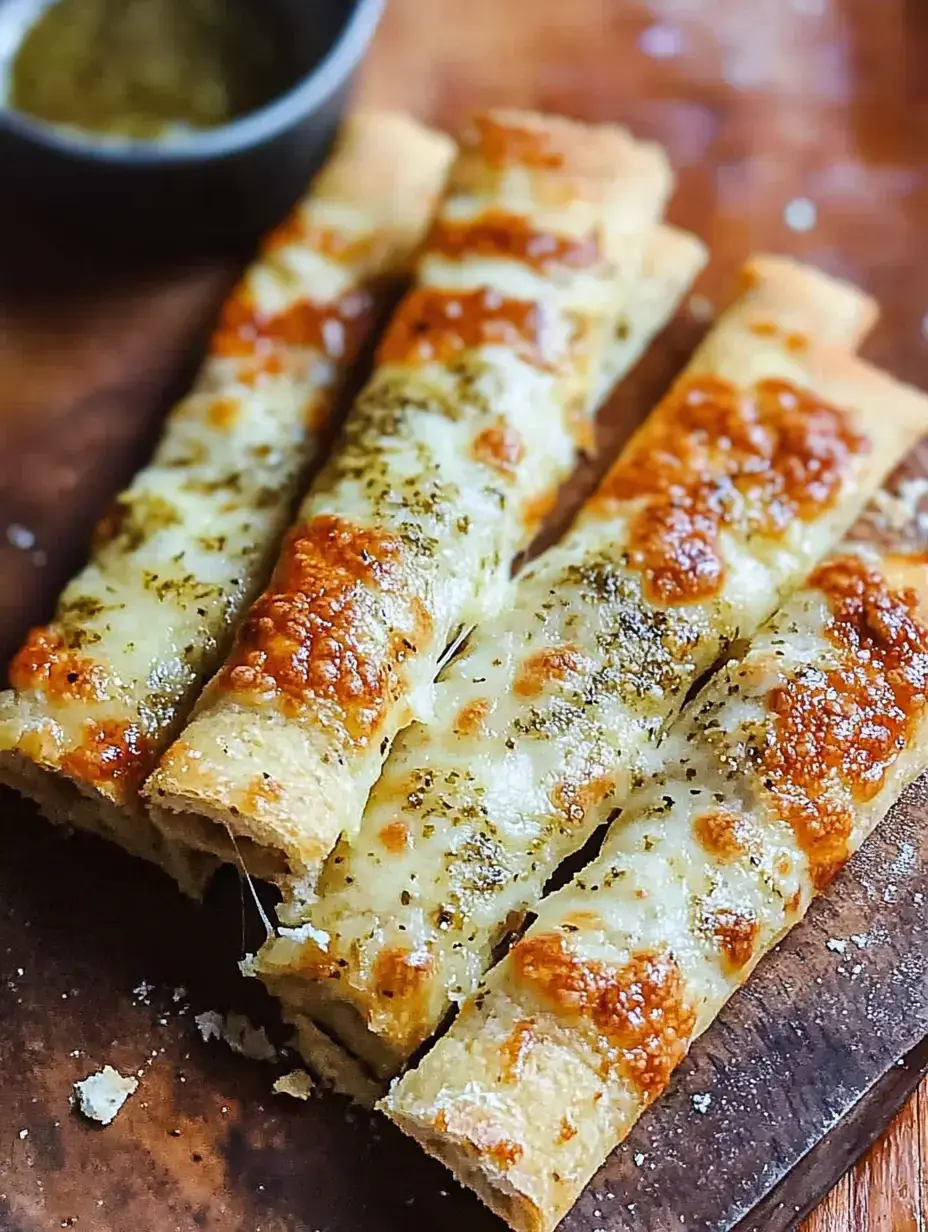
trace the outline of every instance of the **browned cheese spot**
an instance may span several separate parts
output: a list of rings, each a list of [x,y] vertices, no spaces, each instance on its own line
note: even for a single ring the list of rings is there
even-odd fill
[[[602,259],[598,234],[591,232],[579,238],[573,238],[534,228],[524,216],[492,208],[475,218],[461,221],[441,219],[434,225],[426,245],[428,251],[452,260],[462,260],[473,257],[510,259],[543,271],[553,267],[587,269],[597,265]]]
[[[552,790],[551,798],[554,808],[572,826],[580,826],[585,820],[587,811],[600,803],[607,797],[613,786],[612,777],[607,775],[594,778],[585,782],[565,781],[556,785]]]
[[[508,1083],[515,1083],[520,1080],[526,1060],[534,1044],[534,1026],[530,1018],[517,1023],[512,1032],[500,1047],[501,1072],[503,1080]]]
[[[562,680],[581,671],[585,663],[584,655],[572,644],[553,647],[547,647],[526,656],[519,668],[513,681],[513,691],[518,697],[531,699],[540,696],[549,682],[555,680]]]
[[[134,724],[120,721],[91,722],[84,723],[84,733],[81,743],[67,752],[61,759],[62,770],[71,777],[88,783],[121,800],[127,800],[133,797],[154,763],[155,749]]]
[[[513,947],[511,961],[515,980],[532,991],[547,1008],[583,1024],[597,1035],[600,1046],[606,1051],[610,1067],[616,1067],[626,1080],[635,1084],[647,1104],[656,1098],[685,1054],[696,1022],[696,1011],[686,1000],[683,976],[674,958],[667,952],[641,951],[621,965],[582,959],[570,949],[567,939],[558,933],[529,934]]]
[[[731,862],[748,853],[748,845],[747,832],[744,820],[741,815],[730,810],[718,809],[697,815],[693,822],[693,829],[697,839],[705,851],[714,858],[724,862]]]
[[[420,287],[408,293],[394,315],[378,350],[377,359],[380,364],[417,365],[427,363],[451,363],[467,351],[489,345],[505,346],[526,362],[548,368],[550,360],[544,345],[544,313],[537,303],[503,297],[493,289],[451,290]]]
[[[654,601],[669,604],[693,602],[716,595],[723,584],[725,569],[720,538],[723,527],[773,538],[783,534],[796,519],[812,520],[833,504],[856,456],[869,450],[869,443],[855,428],[851,416],[803,389],[782,380],[766,379],[744,390],[718,377],[703,374],[682,379],[642,428],[607,476],[595,500],[607,516],[619,503],[636,501],[629,534],[630,563],[643,573],[646,593]]]
[[[720,949],[726,969],[730,972],[736,972],[748,964],[753,957],[760,926],[755,916],[749,912],[740,912],[732,908],[717,908],[709,917],[709,925]]]
[[[11,685],[20,691],[39,690],[51,701],[66,702],[96,702],[107,698],[110,681],[106,668],[101,664],[67,647],[62,636],[51,625],[31,629],[24,643],[11,662],[8,673]]]
[[[891,589],[882,575],[859,558],[852,556],[834,559],[820,567],[808,582],[826,594],[833,615],[825,633],[839,653],[840,665],[832,669],[800,672],[772,690],[768,697],[769,723],[766,741],[757,754],[761,775],[779,813],[791,826],[808,859],[813,883],[818,890],[827,885],[847,860],[856,804],[871,800],[881,788],[889,768],[909,743],[924,711],[928,681],[928,632],[916,617],[917,598],[912,591]]]
[[[291,531],[268,589],[252,606],[220,678],[220,686],[295,709],[323,701],[335,703],[351,738],[365,742],[374,736],[385,712],[402,691],[401,667],[430,632],[430,621],[421,606],[411,602],[407,630],[378,628],[371,635],[371,614],[377,612],[380,594],[398,592],[403,574],[401,542],[386,532],[359,526],[334,515],[320,515]]]
[[[379,839],[383,847],[392,854],[399,854],[408,848],[411,843],[411,836],[408,826],[400,819],[396,819],[383,826],[379,832]]]
[[[519,433],[501,418],[497,422],[485,428],[473,439],[471,453],[476,460],[488,466],[505,478],[510,479],[515,477],[519,463],[523,460],[525,453],[524,443]]]
[[[301,299],[277,313],[266,313],[257,306],[247,284],[241,283],[226,301],[211,342],[211,353],[215,356],[251,360],[249,381],[254,382],[262,375],[277,375],[286,369],[286,361],[282,352],[288,349],[314,349],[340,365],[350,365],[361,349],[371,329],[374,313],[373,297],[369,291],[360,289],[350,291],[336,300],[322,303]]]
[[[491,709],[491,702],[486,699],[476,699],[462,707],[457,716],[454,723],[454,730],[457,735],[468,736],[477,734],[482,731],[485,720]]]

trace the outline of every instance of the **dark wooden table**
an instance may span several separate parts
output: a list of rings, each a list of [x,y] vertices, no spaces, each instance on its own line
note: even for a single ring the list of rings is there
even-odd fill
[[[255,938],[255,920],[233,879],[222,882],[203,911],[181,903],[159,876],[88,840],[64,843],[6,796],[0,798],[0,1212],[1,1232],[39,1232],[65,1225],[87,1232],[208,1228],[221,1232],[426,1232],[438,1226],[477,1232],[497,1226],[391,1131],[325,1098],[304,1106],[270,1096],[267,1070],[199,1044],[191,1013],[232,1004],[273,1022],[268,999],[234,979],[234,961]],[[706,238],[714,254],[697,303],[662,339],[605,420],[609,452],[640,418],[698,338],[706,305],[722,302],[736,265],[758,247],[791,252],[858,281],[882,301],[885,315],[866,353],[905,379],[928,386],[928,4],[912,0],[393,0],[361,86],[363,101],[400,106],[452,129],[475,107],[508,102],[602,120],[618,119],[667,145],[680,177],[671,217]],[[28,622],[41,616],[80,557],[93,516],[146,453],[164,408],[182,384],[235,263],[213,259],[145,272],[63,251],[51,239],[5,219],[0,229],[0,653],[6,658]],[[928,1220],[928,1088],[920,1089],[877,1145],[804,1224],[805,1232],[921,1232]],[[759,992],[737,1000],[681,1078],[680,1099],[714,1067],[789,963],[831,986],[837,955],[821,953],[830,928],[848,936],[855,913],[873,911],[859,887],[876,869],[855,863],[797,940],[758,974]],[[787,1200],[802,1209],[888,1118],[928,1063],[924,1045],[882,1081],[881,1094],[794,1179]],[[143,1074],[140,1089],[111,1128],[96,1132],[68,1112],[70,1084],[106,1062]],[[874,864],[916,847],[913,877],[927,870],[924,793],[910,797]],[[608,1204],[601,1185],[570,1221],[571,1231],[669,1228]],[[917,959],[925,942],[911,898],[879,906],[896,937],[895,960]],[[800,1027],[815,1000],[797,979],[794,995]],[[909,1013],[884,970],[889,1015]],[[723,1193],[735,1180],[724,1168],[708,1182]],[[868,1056],[874,1080],[887,1059],[875,1045]],[[787,1227],[779,1210],[750,1227]],[[810,1103],[831,1087],[809,1076]],[[834,1043],[825,1033],[819,1043],[824,1069]],[[853,1016],[857,985],[849,984],[843,1004]],[[575,499],[595,473],[591,466],[572,489]],[[878,970],[870,992],[882,996]]]

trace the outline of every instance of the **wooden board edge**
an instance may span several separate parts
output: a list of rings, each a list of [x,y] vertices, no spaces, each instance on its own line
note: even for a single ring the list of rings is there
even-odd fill
[[[885,1131],[928,1072],[928,1035],[890,1067],[850,1108],[845,1114],[780,1180],[755,1206],[749,1214],[732,1227],[731,1232],[791,1232],[816,1208],[845,1173],[862,1158]]]

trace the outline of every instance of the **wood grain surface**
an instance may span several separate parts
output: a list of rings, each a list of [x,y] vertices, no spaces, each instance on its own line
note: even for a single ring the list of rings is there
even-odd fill
[[[10,796],[0,798],[0,1230],[8,1232],[210,1229],[214,1232],[493,1232],[499,1224],[384,1123],[319,1094],[307,1106],[271,1095],[268,1069],[201,1043],[190,1020],[196,1011],[233,1006],[274,1027],[274,1009],[262,991],[236,978],[235,959],[261,938],[256,913],[235,879],[225,874],[202,909],[181,901],[161,876],[88,839],[65,842]],[[885,315],[866,353],[904,378],[928,388],[928,4],[910,0],[393,0],[361,83],[363,100],[410,108],[423,118],[454,128],[475,107],[509,102],[595,119],[619,119],[666,144],[680,176],[671,217],[709,241],[714,261],[688,310],[682,313],[602,417],[600,457],[581,468],[561,507],[562,521],[684,360],[743,257],[760,247],[790,252],[857,281],[882,300]],[[666,1232],[678,1228],[775,1232],[795,1226],[890,1119],[928,1066],[928,940],[922,890],[928,891],[928,789],[920,784],[695,1049],[668,1094],[609,1163],[564,1226],[571,1232]],[[6,659],[28,622],[42,617],[80,557],[94,516],[148,450],[160,416],[183,381],[236,261],[135,271],[72,251],[18,219],[0,218],[0,651]],[[922,1232],[928,1223],[928,1087],[921,1087],[872,1149],[803,1224],[803,1232]],[[141,1075],[140,1089],[110,1128],[96,1131],[68,1110],[71,1084],[106,1062]],[[693,1094],[713,1096],[705,1114],[694,1111]],[[911,473],[928,472],[924,450]]]

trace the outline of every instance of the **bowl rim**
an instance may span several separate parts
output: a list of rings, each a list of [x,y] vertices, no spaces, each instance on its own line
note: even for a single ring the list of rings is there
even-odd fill
[[[261,144],[287,129],[302,117],[311,113],[343,84],[365,55],[385,8],[386,0],[355,0],[354,7],[329,49],[315,66],[290,88],[253,112],[214,129],[206,130],[175,145],[144,140],[101,140],[94,137],[73,136],[67,131],[8,106],[0,105],[0,130],[6,129],[24,140],[79,161],[138,166],[180,165],[226,158]]]

